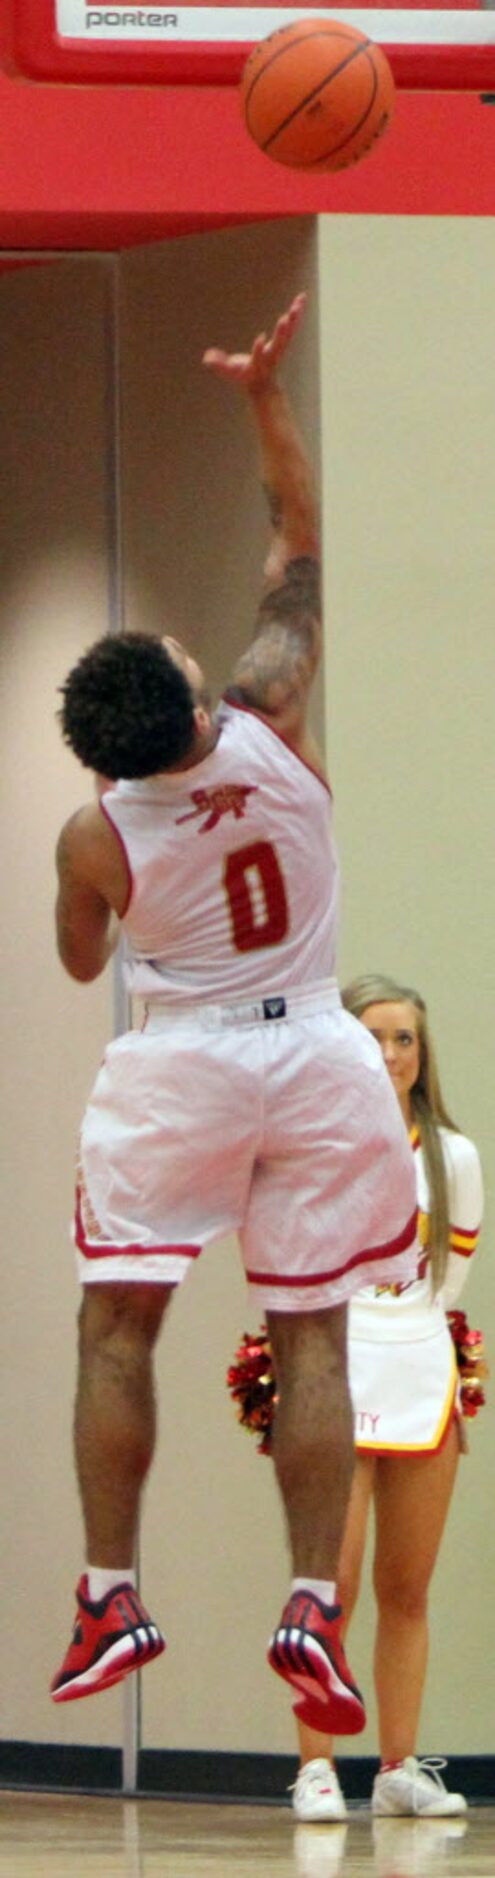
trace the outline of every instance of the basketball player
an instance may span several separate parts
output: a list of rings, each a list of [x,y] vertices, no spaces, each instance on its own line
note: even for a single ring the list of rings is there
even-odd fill
[[[91,981],[105,968],[121,926],[128,940],[130,990],[145,1000],[144,1025],[110,1044],[89,1101],[82,1126],[75,1234],[83,1294],[74,1442],[89,1562],[77,1588],[77,1617],[72,1642],[51,1687],[58,1703],[105,1688],[161,1653],[165,1642],[137,1595],[133,1567],[141,1491],[152,1459],[155,1430],[152,1352],[170,1298],[207,1242],[236,1229],[256,1305],[267,1313],[280,1393],[274,1449],[276,1473],[287,1520],[293,1576],[289,1600],[269,1645],[270,1664],[294,1687],[297,1712],[309,1725],[353,1734],[364,1726],[364,1708],[342,1652],[335,1574],[353,1463],[352,1419],[346,1377],[346,1305],[356,1285],[404,1280],[416,1271],[414,1174],[406,1132],[376,1041],[342,1008],[334,979],[338,881],[328,786],[307,722],[308,695],[321,650],[317,522],[312,474],[277,368],[304,313],[303,295],[247,353],[206,352],[204,364],[247,397],[257,435],[271,521],[264,588],[253,639],[234,669],[221,709],[213,715],[204,675],[179,643],[138,634],[101,640],[80,659],[63,685],[62,733],[83,764],[107,780],[99,800],[81,809],[63,828],[58,845],[57,933],[61,960],[75,979]]]

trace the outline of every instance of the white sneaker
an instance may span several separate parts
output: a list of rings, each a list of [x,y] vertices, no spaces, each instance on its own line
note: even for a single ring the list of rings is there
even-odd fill
[[[347,1809],[336,1772],[327,1758],[317,1758],[308,1762],[300,1769],[292,1792],[293,1796],[292,1803],[297,1819],[306,1823],[341,1821],[347,1819]]]
[[[466,1814],[467,1802],[461,1794],[448,1792],[438,1770],[446,1766],[446,1760],[439,1757],[429,1757],[419,1761],[413,1756],[408,1756],[398,1768],[377,1775],[374,1782],[371,1806],[374,1815],[413,1815],[423,1817],[442,1817]]]

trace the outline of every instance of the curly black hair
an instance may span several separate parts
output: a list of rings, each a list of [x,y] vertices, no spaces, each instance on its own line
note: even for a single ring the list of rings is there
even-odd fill
[[[194,693],[185,675],[158,638],[137,632],[119,636],[107,635],[92,645],[72,668],[60,690],[64,701],[58,714],[64,738],[84,766],[113,780],[142,778],[172,768],[190,751],[194,736]]]

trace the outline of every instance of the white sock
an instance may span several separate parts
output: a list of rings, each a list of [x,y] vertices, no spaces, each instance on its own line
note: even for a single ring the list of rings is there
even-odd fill
[[[98,1602],[110,1591],[124,1582],[135,1587],[136,1581],[136,1573],[132,1568],[126,1567],[120,1570],[101,1568],[87,1565],[88,1589],[89,1602]]]
[[[291,1589],[291,1593],[302,1591],[308,1591],[318,1598],[326,1606],[333,1606],[337,1601],[337,1590],[335,1582],[306,1577],[293,1578]]]

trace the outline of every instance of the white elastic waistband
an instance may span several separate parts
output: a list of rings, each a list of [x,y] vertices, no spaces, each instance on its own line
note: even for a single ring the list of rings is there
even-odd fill
[[[253,1025],[270,1021],[278,1022],[298,1016],[310,1015],[338,1008],[341,1002],[336,980],[329,980],[327,984],[313,990],[292,990],[288,995],[272,993],[263,998],[229,1003],[196,1003],[192,1001],[168,1004],[161,1000],[153,1000],[146,1004],[143,1028],[147,1031],[161,1031],[179,1023],[194,1023],[203,1028],[217,1028],[226,1026]]]

